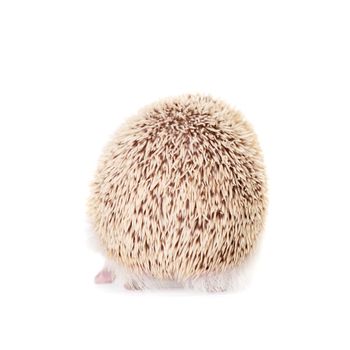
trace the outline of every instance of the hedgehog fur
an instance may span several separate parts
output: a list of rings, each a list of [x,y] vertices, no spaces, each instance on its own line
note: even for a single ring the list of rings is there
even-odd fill
[[[229,271],[245,260],[255,246],[263,227],[266,209],[266,182],[262,154],[253,129],[240,112],[221,101],[208,96],[194,95],[184,95],[162,100],[141,110],[117,131],[103,152],[92,186],[92,192],[88,202],[88,210],[93,230],[106,257],[112,262],[138,275],[143,275],[159,280],[183,282]]]

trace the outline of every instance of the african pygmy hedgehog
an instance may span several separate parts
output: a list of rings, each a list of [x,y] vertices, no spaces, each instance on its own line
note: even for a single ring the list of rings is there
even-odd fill
[[[197,281],[209,291],[226,290],[229,285],[227,276],[245,260],[254,247],[263,226],[266,208],[266,182],[262,156],[256,137],[252,129],[239,112],[223,102],[207,96],[195,95],[186,95],[162,100],[141,110],[116,133],[105,149],[99,163],[88,205],[89,216],[100,246],[107,259],[106,267],[94,278],[97,283],[110,283],[120,276],[121,271],[126,272],[125,288],[140,289],[147,287],[147,281],[173,283],[177,285],[196,286]]]

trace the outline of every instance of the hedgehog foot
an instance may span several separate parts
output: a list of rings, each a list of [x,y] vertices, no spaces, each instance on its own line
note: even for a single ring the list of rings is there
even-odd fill
[[[201,291],[205,291],[209,293],[225,292],[230,289],[230,283],[231,281],[230,274],[226,273],[218,273],[220,274],[216,274],[208,276],[203,276],[193,281],[191,285],[193,289]]]
[[[205,290],[209,293],[225,292],[228,290],[228,286],[225,284],[215,282],[211,281],[206,281],[205,286]]]
[[[145,283],[139,280],[134,279],[130,279],[124,284],[124,288],[128,290],[137,291],[145,289]]]
[[[105,267],[95,276],[95,283],[98,284],[106,284],[114,282],[114,281],[116,277],[114,272],[109,269]]]

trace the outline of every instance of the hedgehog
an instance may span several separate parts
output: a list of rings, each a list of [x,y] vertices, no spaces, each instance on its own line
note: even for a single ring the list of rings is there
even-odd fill
[[[257,138],[252,128],[239,111],[222,101],[208,96],[188,94],[165,99],[143,108],[133,117],[126,121],[113,136],[103,151],[91,188],[91,194],[88,201],[88,213],[93,233],[101,252],[106,258],[105,265],[95,278],[95,283],[111,283],[120,278],[126,289],[146,289],[152,284],[203,288],[208,291],[224,291],[229,289],[235,272],[249,261],[263,230],[267,203],[265,171],[262,154]]]

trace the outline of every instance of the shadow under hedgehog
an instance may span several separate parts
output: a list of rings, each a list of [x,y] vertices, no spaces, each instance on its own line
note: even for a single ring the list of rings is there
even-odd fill
[[[252,128],[239,112],[225,103],[209,96],[193,95],[184,95],[162,100],[139,111],[137,115],[127,121],[115,134],[103,152],[92,186],[92,192],[88,202],[88,211],[94,233],[102,253],[106,256],[106,265],[95,278],[95,283],[109,283],[119,279],[129,289],[169,286],[186,286],[212,291],[224,291],[237,284],[242,267],[246,266],[263,227],[267,203],[265,172],[260,148]]]

